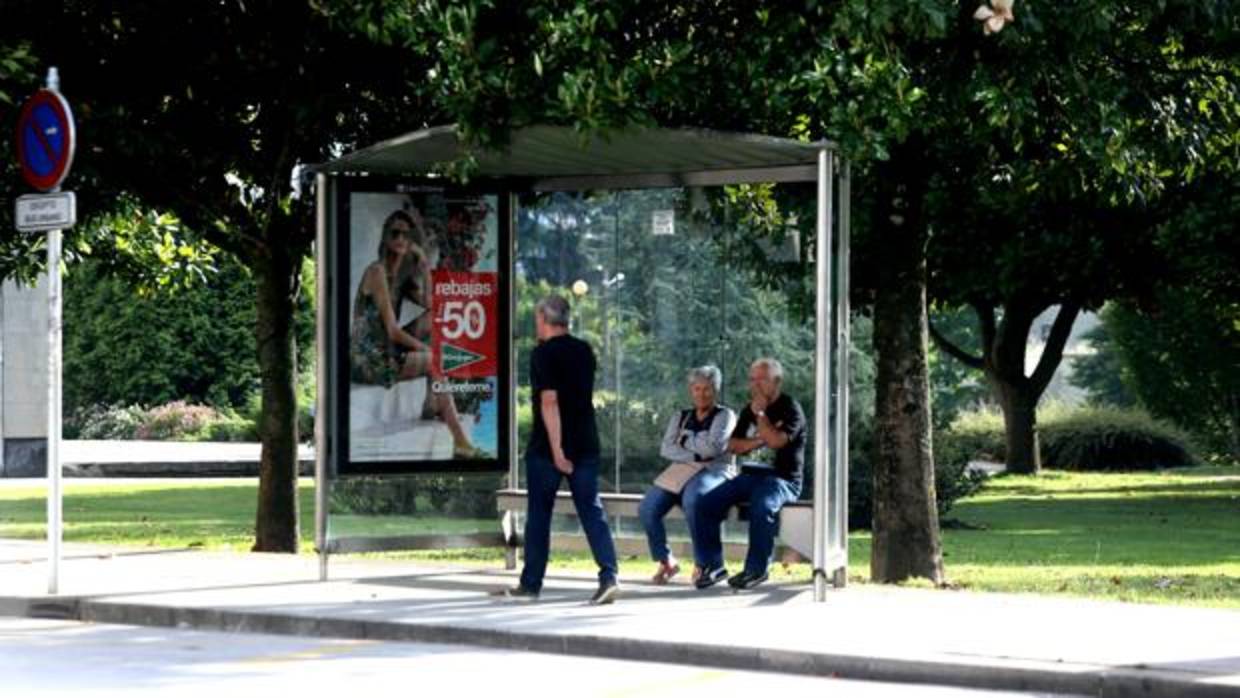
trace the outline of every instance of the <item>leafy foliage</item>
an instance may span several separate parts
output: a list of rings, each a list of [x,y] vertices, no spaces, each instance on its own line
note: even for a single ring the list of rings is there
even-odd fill
[[[1097,408],[1071,412],[1062,416],[1048,418],[1041,428],[1046,460],[1055,467],[1063,470],[1127,471],[1189,466],[1194,464],[1187,435],[1171,425],[1154,419],[1140,411],[1126,411],[1113,408]]]
[[[217,272],[211,272],[205,282],[187,286],[148,287],[113,272],[114,265],[91,261],[76,266],[66,280],[64,302],[64,401],[67,413],[95,405],[124,404],[157,405],[178,400],[238,408],[258,389],[258,369],[254,335],[254,283],[247,270],[224,257]],[[306,298],[298,307],[303,357],[311,354],[313,310]]]
[[[1234,460],[1240,457],[1240,333],[1240,303],[1216,305],[1192,290],[1167,288],[1159,294],[1159,309],[1146,312],[1124,305],[1107,306],[1102,315],[1107,330],[1111,334],[1127,386],[1152,413],[1169,419],[1200,436],[1212,453]]]
[[[146,417],[146,410],[137,405],[93,405],[70,412],[63,425],[64,437],[70,439],[97,440],[130,440],[135,438]]]
[[[935,428],[940,431],[951,424],[961,412],[977,407],[979,403],[988,402],[991,396],[987,385],[977,371],[954,358],[941,348],[932,344],[929,353],[931,396],[933,408],[932,413]],[[954,344],[970,354],[980,354],[980,338],[975,315],[971,309],[959,308],[945,309],[931,308],[930,319],[937,331],[950,338]]]
[[[194,441],[213,441],[252,442],[257,439],[255,422],[240,415],[231,409],[191,404],[180,400],[148,409],[137,405],[89,406],[71,414],[64,424],[65,437],[72,439]]]
[[[1038,417],[1041,444],[1046,467],[1065,470],[1108,471],[1134,471],[1186,466],[1194,463],[1190,441],[1184,432],[1139,410],[1095,407],[1087,408],[1069,408],[1053,405],[1040,410]],[[1005,461],[1002,417],[993,411],[981,410],[963,413],[936,441],[936,454],[950,462],[974,459]]]
[[[1138,401],[1127,386],[1131,381],[1131,376],[1125,376],[1125,370],[1110,332],[1105,323],[1101,323],[1082,336],[1089,344],[1091,353],[1073,359],[1073,370],[1070,380],[1071,384],[1086,391],[1090,403],[1098,406],[1133,407]]]

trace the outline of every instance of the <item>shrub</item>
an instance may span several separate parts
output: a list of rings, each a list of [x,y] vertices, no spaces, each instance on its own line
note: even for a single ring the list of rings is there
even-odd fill
[[[491,473],[489,474],[439,474],[428,477],[424,484],[432,509],[436,512],[452,516],[458,516],[470,518],[497,518],[495,491],[505,486],[507,474]]]
[[[933,445],[936,458],[939,462],[967,462],[973,460],[983,460],[1004,462],[1006,457],[1005,430],[1002,415],[993,409],[976,409],[960,413],[947,429],[936,433]]]
[[[1038,428],[1043,467],[1056,469],[1092,471],[1143,470],[1191,465],[1194,461],[1188,437],[1179,429],[1140,410],[1105,407],[1088,407],[1070,408],[1058,405],[1050,405],[1038,411]],[[975,411],[962,414],[947,431],[936,436],[935,451],[946,462],[966,462],[973,459],[1005,460],[1003,418],[995,411]]]
[[[372,476],[343,478],[335,481],[331,489],[331,511],[344,514],[415,516],[427,507],[435,514],[473,518],[493,519],[498,516],[495,506],[495,491],[505,485],[506,473],[457,474],[453,473],[429,473],[407,476]]]
[[[1192,465],[1195,460],[1191,453],[1188,437],[1179,429],[1140,410],[1113,408],[1091,408],[1068,411],[1049,409],[1044,424],[1040,426],[1040,438],[1044,465],[1058,469],[1100,471],[1145,470]]]
[[[202,440],[213,442],[255,442],[259,440],[256,425],[254,421],[243,416],[232,410],[219,410],[217,420],[208,424],[202,433]]]
[[[194,405],[181,401],[175,401],[154,408],[145,413],[142,425],[135,432],[135,438],[145,440],[194,441],[201,440],[209,425],[219,420],[219,415],[213,408],[203,405]]]
[[[336,513],[370,515],[415,515],[418,511],[417,503],[418,483],[411,477],[350,477],[337,480],[332,484],[330,498],[330,510]]]
[[[96,406],[80,409],[65,420],[64,434],[67,439],[206,441],[237,442],[258,440],[254,422],[229,409],[217,410],[208,406],[187,404],[181,400],[149,409],[137,405]]]
[[[64,436],[68,439],[103,440],[130,440],[136,438],[136,433],[145,421],[147,411],[139,405],[95,405],[75,410],[64,423]]]

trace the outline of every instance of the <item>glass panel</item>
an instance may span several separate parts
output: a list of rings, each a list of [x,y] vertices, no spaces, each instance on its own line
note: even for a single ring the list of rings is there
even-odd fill
[[[533,307],[539,298],[554,290],[573,302],[573,333],[593,345],[599,360],[595,399],[602,448],[601,491],[642,493],[665,464],[659,456],[660,440],[669,418],[689,405],[685,373],[692,367],[710,363],[720,367],[724,377],[721,402],[738,410],[748,401],[747,371],[750,361],[761,356],[776,356],[785,367],[784,391],[800,401],[812,426],[814,385],[814,266],[807,236],[814,229],[812,187],[770,186],[632,190],[528,196],[519,201],[516,263],[518,312],[514,327],[518,367],[519,449],[527,444],[531,417],[527,359],[534,345]],[[812,468],[812,436],[806,451],[808,477]],[[803,499],[811,494],[807,481]]]
[[[434,534],[494,533],[498,531],[495,491],[506,485],[506,473],[427,473],[405,475],[353,476],[334,480],[330,486],[328,540],[348,537],[392,537]]]

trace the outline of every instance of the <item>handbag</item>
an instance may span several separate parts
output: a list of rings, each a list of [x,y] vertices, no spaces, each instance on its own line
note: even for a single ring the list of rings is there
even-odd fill
[[[654,479],[654,485],[673,494],[680,494],[685,484],[704,468],[705,464],[677,462],[671,464]]]

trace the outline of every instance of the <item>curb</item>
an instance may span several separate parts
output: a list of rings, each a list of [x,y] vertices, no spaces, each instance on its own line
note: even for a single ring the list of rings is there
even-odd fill
[[[364,620],[318,618],[279,613],[150,605],[67,597],[54,600],[0,597],[0,615],[172,628],[344,639],[449,644],[577,656],[666,663],[736,670],[765,671],[857,680],[951,686],[965,688],[1086,695],[1104,698],[1120,698],[1176,695],[1187,698],[1237,697],[1236,687],[1202,682],[1169,672],[1134,668],[1085,668],[1073,671],[814,653],[810,652],[631,639],[592,635],[555,635],[543,633]]]

